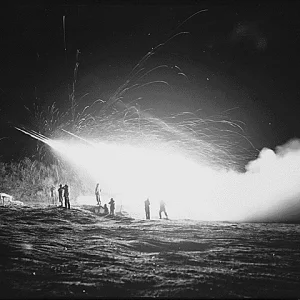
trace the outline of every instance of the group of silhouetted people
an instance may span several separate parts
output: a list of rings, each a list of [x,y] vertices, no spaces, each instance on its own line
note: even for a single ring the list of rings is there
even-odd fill
[[[162,213],[164,213],[166,218],[168,218],[168,214],[167,214],[165,206],[165,202],[163,201],[160,202],[160,207],[159,214],[160,220],[162,217]],[[143,203],[145,203],[145,207],[146,219],[150,219],[150,201],[148,197],[147,200]]]
[[[58,190],[58,198],[60,205],[58,206],[63,207],[70,209],[70,196],[69,187],[66,183],[64,186],[60,183]],[[113,198],[112,197],[108,203],[109,207],[109,209],[106,203],[103,207],[104,213],[105,214],[114,215],[115,213],[115,202]],[[97,204],[100,208],[101,206],[101,191],[99,183],[96,184],[95,193]],[[162,213],[164,213],[166,218],[168,218],[168,214],[167,214],[164,201],[161,201],[160,204],[159,216],[160,220],[162,217]],[[143,203],[145,203],[145,207],[146,219],[150,220],[150,201],[148,197],[147,200]],[[55,191],[55,187],[53,184],[50,189],[50,195],[53,202],[56,202]]]
[[[67,184],[66,183],[63,187],[60,183],[58,190],[58,195],[60,206],[63,207],[63,198],[65,203],[65,208],[70,209],[69,188]]]
[[[109,203],[108,203],[110,207],[109,206],[109,210],[107,204],[104,204],[103,208],[104,210],[104,214],[108,215],[106,214],[114,215],[115,213],[115,202],[113,198],[111,198]]]
[[[109,208],[109,210],[107,204],[104,204],[103,208],[104,210],[104,214],[108,214],[113,215],[115,214],[115,202],[113,198],[111,198],[109,203],[108,201]],[[97,183],[96,186],[95,191],[96,201],[98,206],[101,207],[101,191],[99,183]],[[166,211],[165,202],[163,201],[160,202],[159,218],[161,219],[162,218],[162,214],[163,212],[165,216],[168,220],[168,215]],[[145,206],[146,219],[150,220],[150,201],[148,197],[147,200],[144,202]]]
[[[104,210],[104,214],[108,214],[113,215],[115,214],[115,202],[113,198],[111,198],[109,203],[108,203],[110,207],[108,208],[107,204],[104,204],[103,208]],[[97,204],[99,206],[101,206],[101,191],[99,183],[96,184],[95,193]]]

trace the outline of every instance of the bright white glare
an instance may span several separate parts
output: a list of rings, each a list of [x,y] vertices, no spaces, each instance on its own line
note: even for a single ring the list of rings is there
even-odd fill
[[[158,218],[159,201],[163,199],[166,203],[167,212],[172,219],[180,219],[187,218],[201,220],[213,220],[242,221],[254,215],[270,211],[286,199],[296,197],[300,194],[300,151],[287,151],[283,154],[283,148],[279,151],[280,155],[269,149],[263,149],[257,159],[247,165],[247,170],[244,174],[233,171],[216,170],[193,161],[174,149],[163,146],[151,145],[140,145],[139,147],[123,144],[99,143],[92,146],[64,141],[51,141],[51,146],[67,159],[88,171],[94,180],[93,184],[99,182],[107,202],[110,197],[114,197],[118,205],[120,205],[133,216],[144,218],[144,202],[149,196],[151,204],[151,217]]]

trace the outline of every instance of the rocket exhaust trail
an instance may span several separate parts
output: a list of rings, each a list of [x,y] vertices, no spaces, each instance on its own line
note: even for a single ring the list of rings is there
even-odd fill
[[[31,137],[40,141],[49,145],[49,141],[50,139],[45,136],[41,134],[31,130],[32,131],[27,131],[23,129],[16,127],[14,127],[18,130],[22,132],[27,135],[31,136]]]
[[[66,130],[62,129],[61,130],[67,133],[72,136],[73,136],[78,139],[79,139],[92,146],[95,147],[95,145],[91,142],[85,139],[70,132]]]
[[[27,135],[31,136],[33,138],[38,140],[51,146],[49,142],[52,140],[43,135],[32,130],[27,130],[29,131],[16,127],[14,128],[22,132]],[[81,140],[90,145],[94,146],[94,144],[85,139],[70,132],[66,130],[63,129],[61,130],[76,138]]]

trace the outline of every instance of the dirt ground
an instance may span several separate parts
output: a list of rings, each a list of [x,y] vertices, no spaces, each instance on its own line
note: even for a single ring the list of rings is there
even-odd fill
[[[68,210],[61,208],[16,208],[0,207],[0,266],[1,298],[61,298],[126,297],[227,298],[300,298],[300,224],[203,222],[188,220],[138,220],[122,217],[115,218],[99,216],[85,208],[79,207]]]

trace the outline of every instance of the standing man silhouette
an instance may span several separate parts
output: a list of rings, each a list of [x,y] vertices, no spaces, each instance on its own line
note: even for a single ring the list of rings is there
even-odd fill
[[[113,198],[111,198],[109,203],[110,205],[110,215],[114,215],[115,207],[115,202]]]
[[[67,184],[65,184],[64,189],[65,206],[65,207],[69,209],[70,209],[70,205],[69,194],[69,188]]]
[[[61,207],[63,207],[63,196],[64,186],[63,188],[62,184],[60,184],[58,190],[59,202]]]
[[[168,217],[165,206],[165,202],[163,201],[161,201],[160,204],[159,216],[161,220],[161,215],[163,211],[165,215],[168,220]]]
[[[146,219],[150,219],[150,202],[148,197],[147,200],[143,203],[145,203],[145,207]]]
[[[99,183],[96,184],[95,193],[97,204],[98,205],[100,206],[101,204],[100,194],[101,190],[99,186]]]

